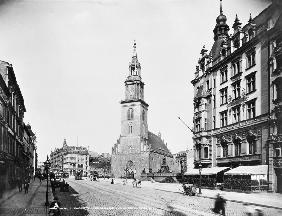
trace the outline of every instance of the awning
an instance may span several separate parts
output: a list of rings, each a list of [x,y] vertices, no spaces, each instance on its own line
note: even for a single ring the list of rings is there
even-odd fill
[[[210,168],[202,168],[201,173],[201,175],[214,175],[225,170],[230,169],[229,167],[214,167]],[[199,175],[199,169],[188,169],[186,173],[183,175]]]
[[[255,166],[240,166],[231,170],[228,171],[224,174],[227,175],[267,175],[267,169],[268,169],[267,165],[259,165]]]

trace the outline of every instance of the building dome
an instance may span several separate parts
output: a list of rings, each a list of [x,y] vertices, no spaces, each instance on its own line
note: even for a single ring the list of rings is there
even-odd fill
[[[216,20],[217,24],[221,24],[226,23],[227,19],[225,15],[224,14],[220,14],[217,18]]]

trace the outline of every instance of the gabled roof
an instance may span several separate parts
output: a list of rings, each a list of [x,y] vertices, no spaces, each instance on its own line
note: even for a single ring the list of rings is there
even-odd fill
[[[151,151],[157,152],[163,154],[161,153],[166,154],[168,154],[166,155],[172,156],[171,152],[169,150],[166,145],[161,138],[162,137],[160,137],[149,131],[148,134],[148,144],[151,145]]]

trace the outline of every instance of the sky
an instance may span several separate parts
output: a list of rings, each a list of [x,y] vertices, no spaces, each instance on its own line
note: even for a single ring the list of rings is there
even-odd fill
[[[133,48],[133,41],[136,40],[138,57],[142,68],[141,74],[145,85],[145,101],[149,104],[148,117],[148,126],[150,131],[156,134],[160,132],[172,153],[193,148],[192,134],[178,118],[179,115],[191,128],[193,124],[193,85],[191,84],[201,49],[204,44],[209,51],[213,42],[213,29],[216,23],[216,18],[219,14],[219,0],[8,0],[0,0],[0,59],[12,64],[25,101],[26,111],[24,121],[30,124],[37,137],[37,149],[39,161],[44,161],[51,150],[62,147],[64,138],[69,145],[82,145],[96,152],[111,152],[112,147],[120,135],[121,126],[121,108],[120,101],[124,99],[125,89],[124,82],[128,73],[128,66],[131,59]],[[232,27],[236,13],[242,23],[246,24],[251,13],[254,18],[270,4],[270,0],[223,0],[223,12],[227,17],[227,23],[232,31]]]

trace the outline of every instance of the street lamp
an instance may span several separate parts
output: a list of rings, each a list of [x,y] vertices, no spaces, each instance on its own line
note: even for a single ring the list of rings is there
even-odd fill
[[[199,182],[199,194],[203,194],[201,192],[201,183],[202,177],[201,173],[202,169],[202,165],[200,161],[199,166],[199,177],[200,175]]]
[[[47,176],[47,186],[46,195],[46,199],[45,206],[49,206],[48,195],[48,190],[49,192],[48,187],[48,172],[51,165],[50,161],[48,157],[48,156],[47,154],[47,159],[44,163],[45,168]]]

